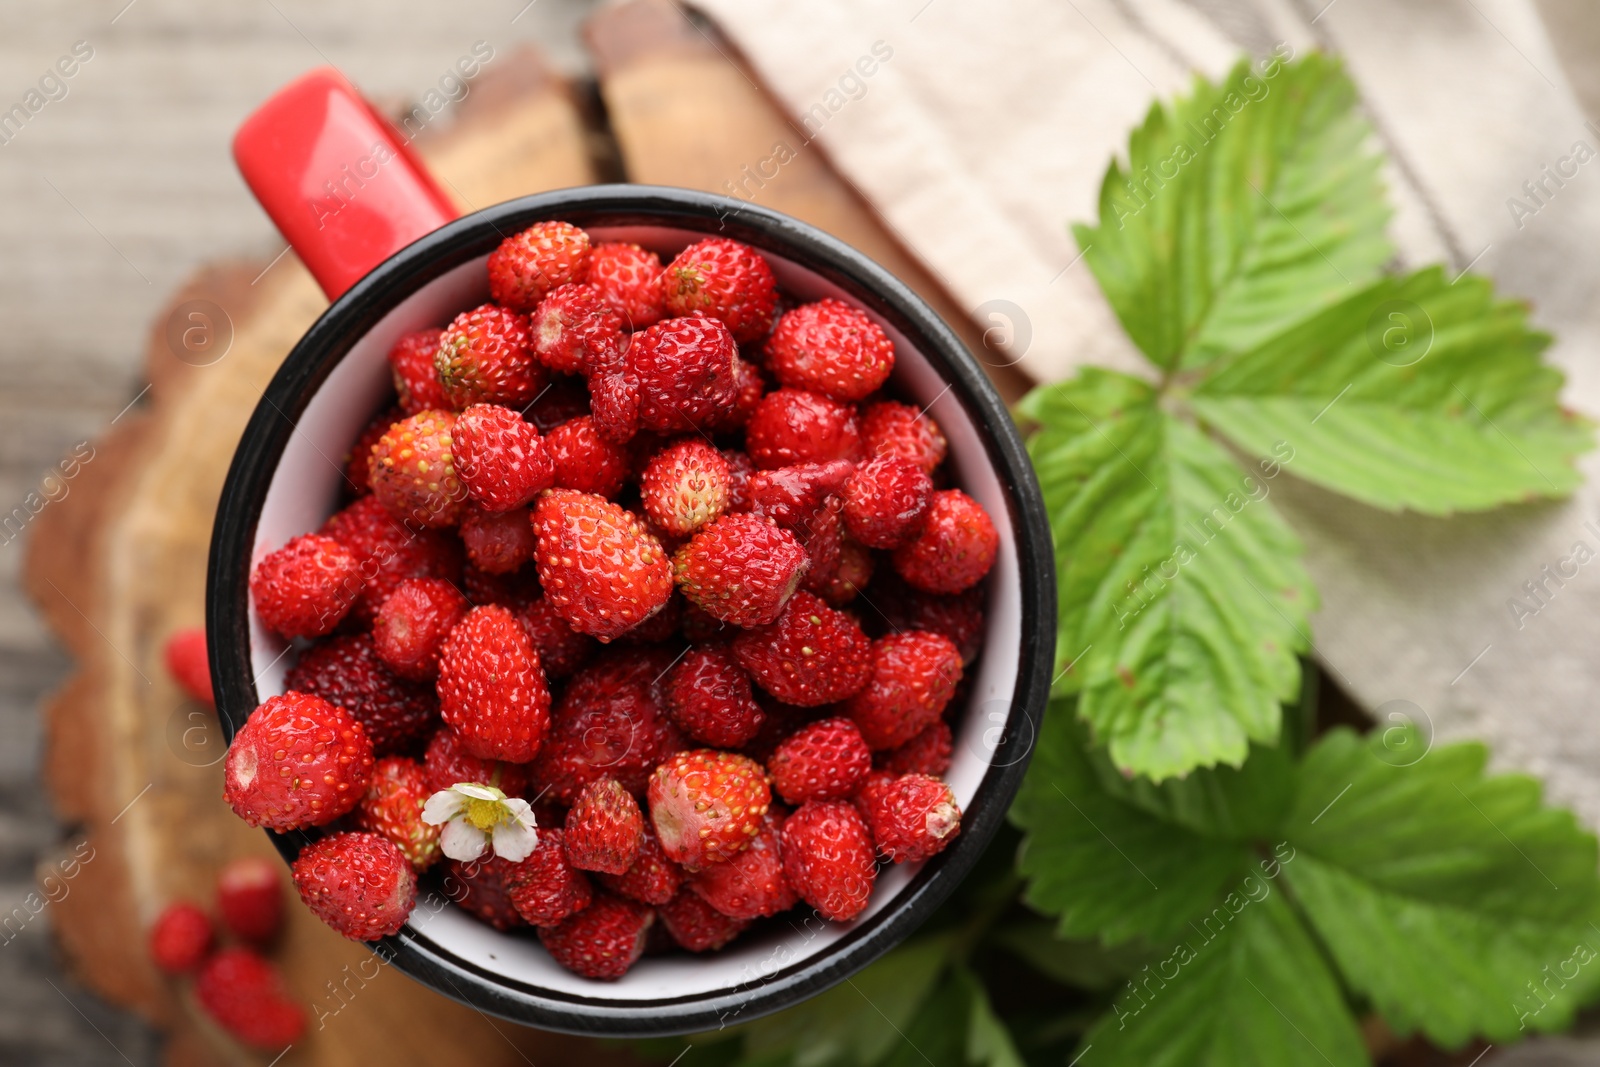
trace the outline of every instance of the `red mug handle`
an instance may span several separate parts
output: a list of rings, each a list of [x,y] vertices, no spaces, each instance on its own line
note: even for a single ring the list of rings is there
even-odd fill
[[[249,188],[332,301],[394,252],[459,216],[457,211],[392,124],[382,118],[339,71],[329,67],[312,71],[279,90],[241,125],[233,141],[234,159]]]

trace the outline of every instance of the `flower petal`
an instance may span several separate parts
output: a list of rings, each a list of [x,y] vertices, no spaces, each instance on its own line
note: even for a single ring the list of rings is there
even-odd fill
[[[432,794],[425,803],[421,815],[422,820],[431,825],[439,825],[447,822],[459,814],[465,806],[466,798],[454,789],[445,789]]]
[[[537,846],[538,834],[535,829],[518,821],[498,825],[493,832],[493,849],[496,855],[511,862],[519,862],[527,858]]]
[[[503,805],[507,813],[508,821],[518,823],[530,829],[536,826],[536,822],[533,810],[529,802],[521,798],[509,798],[504,801]]]
[[[505,799],[505,794],[497,788],[477,783],[457,783],[451,788],[456,792],[472,799],[491,801],[496,801]]]
[[[440,838],[440,846],[442,851],[448,858],[463,862],[470,862],[480,858],[488,843],[487,835],[463,820],[452,820],[446,824]]]

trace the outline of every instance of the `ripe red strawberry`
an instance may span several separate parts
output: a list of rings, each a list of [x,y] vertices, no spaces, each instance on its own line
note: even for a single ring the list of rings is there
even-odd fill
[[[551,430],[565,422],[591,414],[589,392],[582,381],[556,377],[523,412],[523,416],[535,426],[541,434],[548,434]]]
[[[413,415],[429,409],[446,409],[449,405],[439,380],[435,360],[444,331],[437,328],[430,328],[403,335],[390,350],[388,358],[392,371],[396,391],[404,415]]]
[[[210,919],[200,907],[188,901],[177,901],[170,904],[159,914],[148,935],[148,948],[152,961],[165,973],[174,975],[191,971],[200,965],[209,955],[215,940],[215,933]]]
[[[332,631],[350,610],[361,589],[361,574],[358,559],[347,547],[330,537],[312,534],[295,537],[256,564],[249,583],[256,613],[268,628],[287,638],[322,636]]]
[[[444,894],[457,905],[498,930],[505,931],[524,927],[528,924],[512,903],[508,885],[517,866],[487,850],[478,860],[467,862],[449,860],[449,874],[443,881]]]
[[[640,478],[641,506],[654,525],[668,534],[679,537],[687,536],[718,517],[727,509],[729,474],[728,463],[715,448],[697,437],[679,441],[653,454],[646,464]]]
[[[675,944],[688,951],[699,953],[720,949],[732,941],[749,926],[749,921],[730,917],[718,911],[698,894],[685,888],[669,901],[658,907],[657,914]]]
[[[235,1038],[245,1044],[266,1052],[279,1052],[300,1039],[305,1030],[306,1020],[303,1007],[291,997],[277,968],[270,962],[248,948],[230,946],[211,957],[196,978],[195,991],[202,1008]]]
[[[408,529],[393,517],[374,496],[364,496],[330,518],[320,532],[346,545],[359,561],[360,588],[351,616],[370,624],[381,606],[403,581],[416,578],[437,578],[454,584],[463,578],[460,543],[438,530]]]
[[[438,703],[431,686],[399,677],[381,660],[372,637],[364,633],[329,637],[306,650],[285,676],[285,688],[313,694],[343,709],[362,726],[379,757],[411,749],[438,726]]]
[[[868,456],[891,454],[910,459],[931,475],[944,459],[948,448],[945,436],[934,420],[916,407],[893,401],[882,401],[867,406],[861,417],[861,434]]]
[[[170,675],[189,696],[209,704],[215,703],[210,674],[204,627],[192,627],[176,631],[168,638],[163,651],[165,664]]]
[[[837,493],[847,485],[856,467],[846,459],[819,463],[807,463],[755,472],[750,475],[746,490],[750,514],[770,519],[787,529],[799,531],[808,527],[815,514],[831,494]]]
[[[818,594],[830,585],[837,574],[842,558],[844,541],[846,536],[843,514],[844,501],[839,496],[831,496],[796,529],[811,563],[801,587]]]
[[[925,861],[945,848],[959,833],[961,812],[948,785],[936,777],[919,773],[908,773],[892,779],[876,779],[861,791],[857,802],[882,856],[895,863]]]
[[[554,466],[554,482],[556,486],[609,498],[615,496],[621,488],[630,468],[630,457],[626,448],[599,435],[593,416],[583,416],[569,421],[551,430],[544,439]]]
[[[624,787],[613,778],[603,777],[586,785],[579,793],[566,817],[564,839],[568,860],[579,869],[620,875],[629,869],[639,854],[644,833],[644,820],[637,803]]]
[[[725,515],[702,529],[673,556],[672,569],[676,583],[689,601],[719,620],[741,627],[761,626],[777,618],[798,585],[808,562],[803,548],[792,534],[765,520],[749,515]]]
[[[840,459],[855,461],[863,454],[856,409],[814,392],[783,388],[767,394],[753,411],[746,425],[746,450],[758,468],[768,469]]]
[[[284,912],[281,867],[277,859],[258,856],[247,856],[230,861],[220,871],[217,880],[217,911],[223,927],[239,939],[259,945],[272,942],[281,930]]]
[[[633,796],[644,794],[650,769],[661,759],[666,748],[677,743],[662,731],[666,721],[652,683],[656,676],[665,674],[672,653],[663,653],[667,662],[656,664],[660,656],[631,649],[605,653],[570,679],[554,711],[552,727],[544,748],[533,768],[533,790],[546,791],[551,799],[570,806],[584,785],[603,776],[615,777]]]
[[[639,426],[667,433],[694,432],[715,422],[718,415],[737,402],[740,390],[735,365],[738,349],[726,327],[716,319],[698,316],[663,320],[632,337],[626,356],[628,368],[637,384],[639,396]]]
[[[748,511],[750,507],[748,483],[757,468],[746,452],[729,448],[722,453],[729,465],[730,476],[729,489],[729,512],[736,513]]]
[[[935,593],[958,593],[974,585],[988,574],[996,558],[999,542],[998,534],[985,509],[959,488],[935,492],[922,532],[894,552],[892,559],[895,570],[907,583],[920,590]]]
[[[344,459],[344,474],[351,496],[358,497],[371,492],[371,458],[373,449],[393,424],[403,420],[408,414],[400,408],[396,407],[385,411],[371,421],[361,433]]]
[[[440,579],[422,578],[403,581],[380,608],[373,622],[372,641],[378,657],[398,676],[418,681],[427,681],[437,677],[439,652],[446,635],[466,613],[470,605],[452,583]]]
[[[584,283],[569,283],[557,287],[544,296],[531,316],[535,357],[547,368],[565,374],[584,375],[598,368],[615,366],[623,343],[623,318],[603,300],[598,290]]]
[[[479,404],[466,408],[456,419],[452,441],[457,473],[471,500],[486,511],[503,512],[527,504],[540,492],[554,484],[554,465],[539,431],[510,408],[489,404]]]
[[[669,314],[683,316],[700,312],[724,322],[738,343],[746,343],[762,339],[770,330],[777,302],[776,282],[766,261],[748,245],[724,238],[707,238],[681,251],[666,268],[662,281],[663,300]]]
[[[938,719],[901,746],[879,754],[874,766],[897,775],[918,773],[936,777],[944,774],[950,766],[953,743],[951,728],[943,719]]]
[[[450,407],[459,410],[478,403],[496,403],[519,410],[535,398],[547,381],[547,371],[534,359],[532,338],[526,316],[493,304],[486,304],[457,315],[443,333],[436,359],[436,371]]]
[[[417,878],[409,860],[397,845],[381,835],[362,832],[339,832],[317,840],[303,849],[293,865],[293,879],[306,906],[326,924],[350,940],[371,941],[395,934],[404,924],[415,904]]]
[[[600,294],[602,299],[622,316],[626,330],[644,330],[663,316],[660,279],[663,271],[659,256],[634,244],[620,243],[603,243],[594,246],[590,253],[588,281]]]
[[[855,599],[858,593],[869,585],[873,577],[875,562],[870,550],[847,538],[840,546],[839,561],[831,579],[814,591],[832,606],[837,608],[845,606]]]
[[[773,915],[793,907],[800,898],[784,876],[781,852],[781,831],[786,817],[774,808],[765,816],[760,830],[748,848],[725,862],[709,866],[690,877],[690,888],[720,913],[734,919],[747,920]]]
[[[767,390],[767,381],[757,365],[736,355],[734,372],[737,394],[732,404],[715,415],[703,428],[715,433],[732,433],[743,429]]]
[[[766,716],[754,699],[749,678],[726,647],[705,646],[688,650],[667,675],[663,692],[664,701],[675,723],[694,740],[715,748],[738,748],[756,737]]]
[[[892,571],[883,575],[873,586],[872,600],[881,610],[892,631],[925,630],[943,634],[960,648],[964,665],[970,665],[981,651],[984,635],[984,590],[981,584],[954,595],[925,593],[907,586]]]
[[[538,539],[537,571],[548,601],[574,629],[608,642],[646,619],[664,605],[672,592],[672,568],[658,540],[632,514],[597,495],[562,489],[550,491],[540,498],[532,520]]]
[[[816,595],[802,591],[795,593],[776,622],[741,634],[734,640],[734,656],[762,688],[782,702],[810,707],[841,701],[864,687],[872,673],[871,643],[852,617],[829,607]]]
[[[682,870],[667,857],[653,831],[646,824],[638,854],[627,871],[620,875],[600,873],[599,878],[603,885],[613,893],[651,905],[661,905],[672,899],[682,884],[684,876]]]
[[[611,367],[590,375],[588,382],[594,430],[602,439],[615,445],[625,445],[635,437],[640,428],[641,397],[636,376],[627,367]]]
[[[833,800],[849,797],[872,767],[872,754],[855,723],[846,718],[833,717],[808,724],[781,742],[766,763],[774,788],[788,804],[798,805],[810,800]]]
[[[453,448],[454,414],[430,409],[392,425],[373,448],[370,473],[373,494],[395,518],[414,527],[448,527],[456,523],[467,494],[457,474]]]
[[[667,601],[660,610],[616,639],[619,645],[657,646],[679,637],[679,625],[686,603],[682,597],[674,594],[669,596]]]
[[[919,533],[931,507],[934,490],[931,478],[915,462],[900,456],[886,455],[876,457],[856,469],[845,489],[844,517],[851,536],[867,548],[894,549]]]
[[[549,728],[551,696],[531,640],[511,611],[498,605],[474,607],[447,637],[441,649],[437,689],[442,717],[456,732],[467,751],[482,758],[520,763],[533,759]]]
[[[841,710],[856,722],[868,745],[877,750],[895,748],[906,743],[938,719],[949,702],[962,676],[960,652],[946,636],[924,631],[911,631],[882,637],[872,643],[871,681],[845,702]]]
[[[595,651],[596,643],[593,638],[573,630],[546,599],[540,597],[519,608],[516,613],[539,655],[540,662],[547,678],[553,680],[567,677],[583,665]]]
[[[894,345],[881,328],[862,310],[835,299],[829,298],[794,308],[780,317],[765,347],[768,365],[783,386],[820,392],[844,402],[858,402],[876,391],[887,379],[894,366]]]
[[[812,801],[799,808],[785,821],[780,842],[786,878],[803,899],[827,919],[842,922],[855,918],[867,906],[876,877],[873,839],[858,810],[847,801]]]
[[[476,783],[499,788],[509,796],[520,796],[527,790],[527,769],[517,764],[480,758],[470,753],[459,735],[447,726],[436,732],[426,748],[423,763],[430,795],[458,783]]]
[[[476,508],[467,508],[462,515],[459,533],[469,561],[478,570],[491,574],[508,574],[516,571],[533,559],[536,541],[531,525],[531,511],[524,506],[509,511],[486,512]]]
[[[398,846],[416,871],[425,870],[441,857],[439,841],[442,828],[421,821],[422,807],[431,795],[425,770],[416,761],[402,757],[389,757],[378,761],[368,790],[356,810],[355,821],[358,829],[380,835]]]
[[[354,717],[318,696],[292,692],[272,697],[255,709],[235,736],[225,759],[225,798],[236,814],[250,825],[282,831],[326,824],[350,811],[364,794],[374,765],[372,743]]]
[[[764,770],[751,759],[734,753],[700,749],[673,754],[659,765],[650,779],[648,796],[651,818],[660,843],[669,858],[690,870],[725,861],[748,846],[760,829],[762,817],[770,807],[771,795]]]
[[[489,257],[487,265],[491,295],[496,302],[518,311],[531,311],[546,293],[563,284],[584,281],[589,270],[590,240],[584,231],[566,222],[550,220],[540,222],[504,240]]]
[[[522,919],[535,926],[553,926],[589,906],[593,898],[593,889],[586,875],[571,864],[566,847],[566,836],[560,828],[539,828],[537,845],[529,856],[509,868],[505,878],[505,886],[511,902]]]
[[[555,926],[543,927],[539,930],[540,941],[558,964],[587,978],[610,980],[620,978],[642,955],[649,929],[654,919],[654,910],[631,900],[602,894],[597,896],[592,904]]]

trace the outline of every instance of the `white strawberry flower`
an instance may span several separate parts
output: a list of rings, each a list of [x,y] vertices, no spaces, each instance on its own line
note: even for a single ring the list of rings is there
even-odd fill
[[[526,800],[508,797],[499,789],[478,783],[459,783],[431,795],[424,806],[421,817],[426,824],[443,826],[439,846],[446,857],[463,862],[476,861],[488,847],[498,857],[518,863],[534,851],[538,838],[534,813]]]

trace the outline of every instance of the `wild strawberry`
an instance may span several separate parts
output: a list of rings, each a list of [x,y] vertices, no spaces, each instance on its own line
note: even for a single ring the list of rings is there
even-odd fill
[[[516,865],[496,855],[487,850],[478,860],[467,862],[448,860],[449,872],[442,882],[443,891],[449,900],[501,932],[527,926],[510,899],[507,883]]]
[[[867,456],[898,455],[916,462],[930,476],[944,459],[948,448],[945,436],[932,418],[913,406],[893,401],[883,401],[868,405],[861,416],[861,434]]]
[[[858,802],[880,854],[892,862],[920,862],[939,852],[959,834],[961,813],[949,786],[938,778],[923,773],[909,773],[889,780],[876,780],[861,791]]]
[[[554,466],[554,484],[559,487],[608,498],[616,496],[629,472],[630,457],[626,448],[601,436],[592,416],[584,416],[562,424],[548,432],[545,442]]]
[[[403,581],[379,609],[373,622],[372,641],[378,657],[398,676],[418,681],[429,681],[437,676],[439,651],[446,636],[467,612],[469,604],[452,583],[440,579],[422,578]]]
[[[595,287],[580,283],[567,283],[547,293],[532,314],[531,323],[535,357],[547,368],[565,374],[581,375],[603,367],[613,367],[623,344],[621,316],[605,302]]]
[[[462,579],[461,548],[456,540],[435,529],[408,529],[394,518],[374,496],[364,496],[330,518],[319,532],[346,545],[359,561],[358,594],[350,615],[370,624],[381,606],[403,581],[416,578],[432,578],[454,583]]]
[[[803,708],[776,700],[757,688],[755,695],[764,717],[762,725],[755,737],[741,747],[740,752],[764,765],[782,741],[816,717],[815,709]]]
[[[842,558],[845,529],[842,497],[831,496],[796,528],[811,563],[801,586],[810,592],[819,593],[830,585],[837,574]]]
[[[481,403],[500,404],[518,410],[532,401],[546,384],[547,372],[533,357],[531,332],[525,316],[489,303],[457,315],[443,333],[434,365],[449,406],[457,410]]]
[[[852,720],[836,717],[817,721],[801,728],[779,744],[767,763],[773,787],[788,804],[798,805],[810,800],[840,800],[852,794],[872,766],[872,754]]]
[[[748,511],[750,507],[750,501],[748,493],[748,483],[757,468],[746,452],[727,448],[722,453],[729,466],[730,475],[729,490],[729,512],[738,513]]]
[[[981,651],[984,635],[984,589],[980,583],[958,594],[948,595],[921,592],[905,584],[890,571],[873,584],[872,602],[880,607],[892,631],[924,630],[942,634],[958,646],[964,665],[970,665]]]
[[[843,922],[855,918],[868,905],[876,874],[873,839],[857,808],[845,801],[812,801],[798,808],[785,822],[780,840],[785,876],[800,896],[826,919]]]
[[[784,876],[781,852],[781,831],[785,816],[775,809],[768,811],[759,832],[749,847],[725,862],[711,865],[696,873],[690,879],[690,888],[720,913],[735,919],[748,920],[776,914],[794,906],[799,898]]]
[[[698,894],[685,888],[669,901],[657,908],[657,915],[675,943],[685,950],[698,953],[720,949],[732,941],[749,926],[749,921],[730,917],[718,911]]]
[[[322,921],[347,938],[358,941],[371,941],[395,934],[402,927],[415,905],[416,877],[410,862],[400,848],[388,839],[375,833],[339,832],[320,839],[302,849],[293,866],[293,879],[303,902]]]
[[[639,426],[665,433],[693,432],[712,423],[740,397],[736,371],[737,347],[725,327],[715,319],[699,317],[665,319],[631,338],[626,362],[639,391]]]
[[[467,751],[482,758],[520,763],[533,759],[549,728],[551,696],[535,650],[526,632],[508,609],[496,605],[473,608],[448,636],[441,649],[438,688],[442,718],[456,731]]]
[[[487,265],[491,295],[496,302],[518,311],[531,311],[546,293],[566,283],[584,281],[589,270],[590,240],[584,231],[566,222],[549,220],[540,222],[504,240],[489,257]]]
[[[672,594],[661,609],[634,627],[620,635],[615,641],[620,645],[658,645],[678,637],[681,615],[686,603],[680,595]]]
[[[547,679],[559,679],[567,677],[583,665],[594,652],[596,644],[593,638],[572,629],[547,600],[541,597],[530,602],[517,610],[516,614],[532,641]]]
[[[892,559],[895,570],[907,583],[920,590],[933,593],[958,593],[974,585],[988,574],[996,558],[999,542],[998,534],[986,511],[967,494],[958,489],[937,491],[920,534],[894,551]]]
[[[259,945],[273,942],[282,927],[284,910],[281,867],[276,857],[246,856],[228,862],[218,874],[216,902],[218,915],[225,929],[239,939]]]
[[[637,802],[614,778],[603,777],[585,786],[579,793],[566,817],[564,839],[569,861],[579,869],[620,875],[629,869],[638,855],[644,832],[644,821]]]
[[[763,626],[777,617],[798,585],[807,564],[804,549],[793,535],[765,520],[748,515],[726,515],[702,529],[675,553],[672,563],[673,577],[687,599],[714,617],[738,627]]]
[[[536,427],[541,434],[547,434],[556,427],[568,421],[591,414],[589,392],[582,381],[558,377],[543,389],[523,413],[524,417]]]
[[[444,331],[437,328],[429,328],[403,335],[388,352],[396,392],[404,415],[414,415],[429,409],[445,409],[450,406],[439,381],[435,360]]]
[[[726,647],[709,646],[689,649],[667,675],[663,693],[666,705],[675,723],[692,738],[706,745],[719,748],[738,748],[752,739],[759,731],[765,716],[753,696],[749,678]]]
[[[244,1044],[266,1052],[279,1052],[300,1039],[306,1027],[305,1013],[299,1002],[291,997],[277,967],[247,947],[229,947],[208,959],[195,980],[196,997],[203,1009],[229,1033]]]
[[[724,323],[738,342],[747,343],[763,338],[770,330],[777,302],[776,283],[770,268],[762,257],[747,245],[724,238],[707,238],[683,250],[667,266],[662,279],[663,300],[668,313],[685,317],[699,311]]]
[[[540,492],[554,484],[554,466],[545,442],[536,428],[511,409],[497,405],[481,404],[468,407],[457,417],[452,438],[454,459],[459,477],[472,501],[488,512],[502,512],[527,504]]]
[[[667,857],[654,833],[647,825],[644,830],[638,854],[629,869],[620,875],[602,873],[598,876],[603,885],[612,892],[651,905],[663,905],[675,895],[683,882],[683,872]]]
[[[767,692],[783,702],[809,707],[832,703],[854,694],[866,684],[872,673],[871,643],[852,617],[829,607],[812,593],[802,591],[795,593],[776,622],[738,635],[733,646],[736,659]]]
[[[892,549],[908,541],[920,531],[930,509],[934,491],[931,479],[915,462],[900,456],[887,455],[876,457],[856,469],[845,489],[844,517],[852,537],[868,548]]]
[[[439,842],[441,827],[423,822],[421,818],[422,808],[433,791],[428,788],[427,773],[416,761],[402,757],[389,757],[378,761],[366,793],[355,812],[355,821],[358,829],[379,835],[394,843],[417,871],[425,870],[441,857]]]
[[[352,810],[365,791],[374,765],[372,743],[353,716],[317,696],[292,692],[272,697],[255,709],[235,736],[225,759],[225,798],[237,815],[250,825],[282,831],[326,824]]]
[[[168,639],[163,650],[163,658],[169,674],[190,697],[208,704],[215,704],[204,627],[191,627],[175,631]]]
[[[710,642],[725,634],[728,626],[696,605],[685,600],[680,614],[679,631],[684,640],[695,646]]]
[[[522,919],[535,926],[553,926],[589,906],[593,898],[593,889],[585,874],[571,864],[567,851],[565,835],[562,830],[552,827],[538,830],[538,843],[530,855],[509,868],[505,878],[505,886],[511,902]]]
[[[733,753],[699,749],[674,754],[659,765],[650,779],[648,796],[651,819],[664,852],[674,861],[691,870],[727,860],[747,847],[760,829],[762,817],[770,807],[771,793],[763,769],[751,759]]]
[[[590,254],[588,280],[607,304],[621,315],[626,329],[630,331],[645,329],[663,316],[660,279],[663,271],[659,256],[634,244],[620,243],[604,243],[593,246]]]
[[[393,424],[372,449],[371,471],[372,493],[395,518],[416,527],[448,527],[456,523],[467,494],[457,474],[453,449],[454,414],[432,409]]]
[[[757,471],[750,475],[746,490],[749,513],[774,521],[789,530],[799,530],[807,524],[831,494],[837,493],[847,485],[855,468],[848,460],[835,460],[821,463],[805,463],[792,466]]]
[[[569,970],[588,978],[610,980],[620,978],[642,955],[648,931],[654,919],[654,910],[631,900],[600,894],[592,904],[555,926],[540,927],[539,934],[541,942],[557,963]]]
[[[531,514],[529,508],[519,507],[509,511],[487,512],[477,508],[467,508],[462,515],[459,533],[469,561],[478,570],[491,574],[508,574],[516,571],[533,559],[536,541],[531,525]]]
[[[727,462],[717,450],[701,439],[684,439],[652,455],[640,477],[641,505],[655,526],[670,535],[683,537],[719,517],[727,508],[729,471]]]
[[[470,603],[477,606],[496,605],[518,612],[542,596],[536,569],[531,563],[507,574],[491,574],[469,563],[463,569],[461,587]]]
[[[665,604],[672,591],[672,568],[659,542],[632,514],[596,495],[563,489],[550,491],[540,498],[532,521],[538,538],[538,573],[548,601],[574,629],[607,642],[646,619]]]
[[[408,413],[397,407],[383,412],[369,423],[359,436],[344,459],[344,474],[350,496],[358,497],[371,492],[371,458],[373,449],[393,424],[404,419]]]
[[[783,388],[767,394],[753,411],[746,425],[746,450],[758,468],[768,469],[841,459],[855,461],[861,457],[862,443],[855,409],[815,392]]]
[[[607,653],[571,677],[554,711],[552,727],[544,749],[533,766],[534,790],[547,791],[551,799],[570,806],[586,784],[606,775],[617,779],[632,795],[643,795],[650,770],[661,759],[664,742],[661,727],[664,716],[652,687],[653,674],[635,672],[638,668],[664,675],[667,665],[655,666],[651,657],[629,650],[621,660],[616,653]]]
[[[252,571],[250,586],[254,607],[262,622],[270,629],[287,638],[322,636],[332,631],[349,611],[362,586],[359,561],[349,549],[331,537],[313,534],[292,538],[286,545],[263,558]]]
[[[148,933],[148,948],[151,959],[165,973],[174,975],[191,971],[200,965],[209,955],[215,940],[215,933],[211,920],[201,908],[189,901],[177,901],[167,906],[159,915]]]
[[[856,722],[869,746],[876,750],[895,748],[912,739],[941,716],[963,674],[959,649],[944,636],[921,630],[888,635],[873,642],[871,678],[867,685],[846,701],[841,710]]]
[[[512,796],[522,795],[527,789],[527,770],[522,765],[477,757],[468,751],[461,736],[447,726],[437,731],[426,748],[423,763],[429,794],[447,789],[458,783],[472,783],[493,786]]]
[[[827,603],[836,608],[842,607],[853,601],[861,590],[865,589],[871,582],[875,566],[875,561],[872,552],[856,542],[846,539],[840,546],[839,562],[831,578],[815,590]]]
[[[944,774],[950,766],[953,743],[951,728],[943,719],[938,719],[901,746],[878,754],[874,766],[897,775],[916,773],[937,777]]]
[[[412,748],[438,726],[438,703],[431,687],[399,677],[382,661],[370,634],[349,634],[327,638],[304,651],[295,665],[286,672],[284,683],[287,689],[313,694],[343,709],[361,725],[377,756],[383,756]]]
[[[757,365],[736,355],[735,359],[734,376],[737,390],[736,397],[730,406],[715,414],[703,428],[714,433],[731,433],[742,430],[767,391],[767,381]]]
[[[894,345],[881,328],[862,310],[835,299],[829,298],[786,311],[779,319],[765,347],[768,365],[783,386],[820,392],[844,402],[858,402],[876,391],[887,379],[894,366]]]

